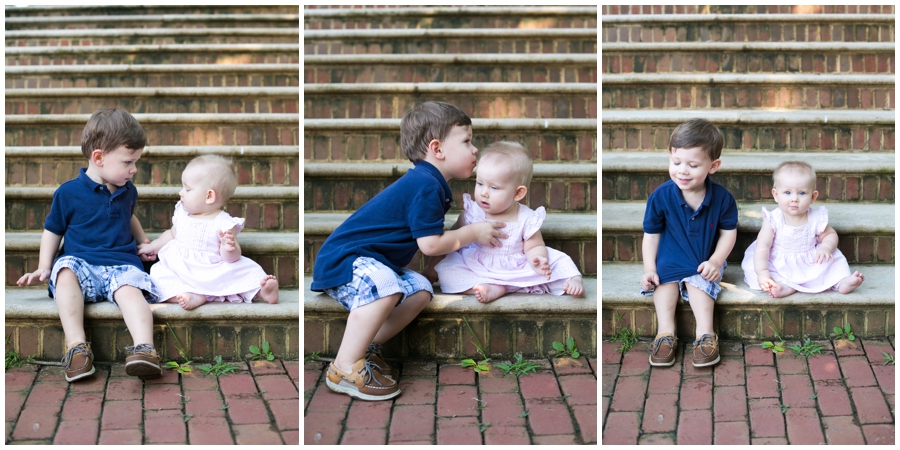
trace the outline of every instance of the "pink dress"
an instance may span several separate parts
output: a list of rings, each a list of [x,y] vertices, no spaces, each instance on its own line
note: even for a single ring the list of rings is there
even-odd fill
[[[534,271],[528,262],[524,250],[524,242],[539,230],[546,216],[545,208],[541,207],[533,210],[523,204],[518,204],[518,220],[514,222],[506,222],[506,227],[500,229],[510,237],[501,240],[501,247],[493,248],[474,243],[448,254],[435,268],[438,273],[442,292],[447,293],[457,293],[466,291],[479,284],[493,284],[506,286],[509,292],[548,293],[559,295],[565,294],[562,287],[569,278],[581,275],[573,261],[568,255],[548,247],[548,258],[552,273],[550,280]],[[486,218],[484,210],[474,202],[469,194],[463,194],[465,225],[485,221],[494,221]]]
[[[176,236],[161,249],[158,254],[159,261],[151,266],[150,277],[162,294],[164,300],[182,293],[191,293],[205,295],[208,301],[250,303],[261,287],[260,282],[267,275],[259,264],[243,256],[236,262],[226,263],[219,254],[219,230],[224,231],[236,226],[237,232],[243,229],[244,218],[234,218],[222,210],[214,219],[200,219],[189,216],[184,210],[180,201],[176,205],[173,220]]]
[[[833,261],[816,264],[816,248],[820,245],[817,236],[824,231],[828,223],[827,209],[823,206],[815,209],[810,208],[808,214],[808,222],[804,225],[796,227],[785,224],[783,212],[777,208],[770,213],[762,207],[763,217],[773,228],[775,235],[768,261],[768,269],[774,281],[780,285],[788,286],[799,292],[817,293],[832,289],[844,278],[851,274],[848,263],[841,251],[837,249],[832,253]],[[746,250],[742,264],[745,276],[745,281],[751,289],[760,290],[753,260],[757,243],[755,240]]]

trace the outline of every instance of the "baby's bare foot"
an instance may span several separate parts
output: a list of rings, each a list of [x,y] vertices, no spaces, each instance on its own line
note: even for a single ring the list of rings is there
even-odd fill
[[[181,307],[186,310],[191,310],[200,306],[206,303],[206,296],[197,294],[189,293],[176,294],[176,298]]]
[[[776,287],[772,287],[769,291],[769,295],[774,298],[781,298],[796,292],[796,290],[787,286],[783,285],[779,285]]]
[[[865,279],[864,275],[860,274],[859,271],[855,271],[852,275],[845,278],[839,283],[838,290],[840,293],[845,294],[852,292],[856,288],[862,284]]]
[[[570,295],[577,297],[582,297],[584,293],[583,281],[581,276],[577,276],[571,278],[564,284],[562,288],[564,292]]]
[[[475,285],[472,289],[477,300],[481,303],[488,303],[502,296],[506,293],[506,289],[504,286],[489,284]]]
[[[279,294],[277,279],[272,275],[268,275],[260,281],[261,288],[257,295],[258,297],[271,304],[277,303]]]

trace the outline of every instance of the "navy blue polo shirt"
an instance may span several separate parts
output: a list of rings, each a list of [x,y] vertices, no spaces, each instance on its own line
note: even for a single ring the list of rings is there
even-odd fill
[[[372,257],[399,273],[402,268],[410,263],[418,249],[416,238],[443,234],[445,217],[452,201],[452,195],[449,186],[437,168],[425,161],[416,161],[414,167],[356,211],[328,237],[317,254],[313,270],[312,290],[319,291],[352,282],[352,264],[358,256]]]
[[[696,268],[714,254],[720,230],[732,230],[737,228],[738,218],[738,209],[733,195],[723,186],[713,181],[707,176],[705,183],[706,193],[703,201],[696,212],[687,204],[678,186],[670,180],[658,187],[650,196],[648,200],[643,223],[644,232],[650,234],[661,234],[657,258],[657,272],[661,283],[676,281],[698,273]]]
[[[81,168],[77,178],[63,183],[54,193],[50,212],[45,221],[44,229],[64,237],[62,249],[58,256],[74,256],[85,260],[88,264],[99,266],[132,265],[143,271],[143,265],[137,253],[137,244],[131,230],[131,219],[138,196],[136,188],[130,181],[111,194],[105,185],[96,183],[86,175],[86,168]]]

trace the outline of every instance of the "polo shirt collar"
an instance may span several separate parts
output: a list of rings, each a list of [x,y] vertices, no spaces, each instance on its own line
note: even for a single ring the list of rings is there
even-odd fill
[[[77,179],[89,188],[93,192],[109,192],[105,189],[105,185],[96,182],[86,175],[86,168],[81,168],[78,175]],[[114,196],[120,192],[118,191],[127,191],[129,188],[130,182],[126,182],[126,184],[116,189],[116,193],[112,195]]]
[[[453,201],[452,197],[452,193],[448,184],[439,170],[431,164],[423,160],[413,162],[414,166],[414,169],[421,169],[433,176],[440,184],[442,188],[444,201],[445,205],[449,205]]]

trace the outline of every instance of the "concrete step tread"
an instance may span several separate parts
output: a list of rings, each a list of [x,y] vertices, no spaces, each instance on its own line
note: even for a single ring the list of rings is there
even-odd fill
[[[722,165],[717,173],[721,175],[731,173],[759,173],[770,174],[782,162],[792,160],[814,161],[816,173],[862,174],[895,173],[895,153],[853,153],[850,159],[846,153],[803,152],[730,152],[726,151],[721,154]],[[658,173],[664,176],[668,169],[668,159],[664,151],[655,152],[602,152],[602,171],[609,173],[615,172]]]
[[[296,231],[278,232],[265,232],[248,231],[239,233],[238,238],[244,254],[249,252],[256,253],[292,253],[296,254],[300,252],[299,235]],[[20,232],[6,231],[5,236],[5,248],[6,252],[15,251],[30,251],[37,252],[40,247],[40,240],[42,232]],[[148,232],[148,237],[152,240],[158,238],[161,232]]]
[[[666,53],[671,52],[810,52],[844,52],[867,53],[894,53],[895,45],[891,42],[654,42],[652,43],[602,43],[602,51],[611,53],[648,52]]]
[[[5,67],[6,75],[81,74],[103,74],[114,73],[118,74],[139,73],[272,73],[299,74],[299,64],[159,64],[99,64],[95,65],[49,65],[9,66]]]
[[[886,23],[893,24],[895,19],[894,14],[834,14],[815,13],[811,14],[651,14],[644,15],[642,14],[602,15],[601,20],[604,25],[628,24],[663,23],[707,24],[718,23],[750,23],[754,22],[767,24],[782,23]]]
[[[362,66],[380,64],[407,64],[444,65],[471,64],[489,65],[504,64],[540,66],[559,64],[582,65],[597,65],[597,53],[585,54],[572,54],[408,54],[372,54],[304,55],[304,65],[307,67],[319,65],[345,65]]]
[[[538,130],[557,131],[596,130],[598,123],[597,119],[472,119],[472,127],[477,130]],[[353,130],[363,128],[370,130],[399,130],[401,119],[303,119],[305,131]]]
[[[258,199],[276,201],[299,199],[300,190],[298,186],[238,186],[232,198],[236,200],[249,199]],[[32,186],[21,187],[17,186],[5,186],[5,195],[6,199],[42,199],[50,202],[57,187]],[[183,188],[179,186],[161,186],[157,185],[147,186],[137,185],[141,200],[152,199],[171,199],[174,205],[178,198],[178,192]]]
[[[632,73],[628,74],[603,74],[603,82],[604,86],[617,85],[639,85],[644,89],[647,85],[664,84],[676,84],[683,85],[688,84],[721,85],[743,85],[766,84],[774,85],[791,84],[816,85],[886,85],[893,86],[895,82],[895,75],[843,74],[786,74],[776,73],[754,74],[705,74],[683,73]]]
[[[421,83],[351,83],[303,84],[304,96],[315,95],[340,94],[383,94],[387,93],[402,94],[447,94],[451,93],[518,94],[532,93],[537,94],[597,94],[597,83],[523,83],[489,82],[482,83],[466,82],[449,82],[445,83],[431,82]],[[893,84],[893,76],[890,83]]]
[[[291,28],[152,28],[129,28],[127,29],[57,29],[35,30],[14,30],[5,32],[5,39],[38,38],[60,38],[83,37],[120,37],[124,38],[133,37],[178,36],[299,36],[299,29]]]
[[[826,206],[829,213],[829,223],[839,235],[843,233],[895,233],[895,205],[890,204],[819,203],[813,206]],[[603,231],[619,231],[642,232],[642,223],[646,206],[646,201],[632,202],[617,202],[603,201],[601,210]],[[761,207],[766,207],[770,212],[778,206],[773,200],[768,202],[738,202],[739,215],[738,230],[745,232],[758,232],[762,219]]]
[[[190,158],[196,156],[208,154],[215,154],[223,156],[240,157],[288,156],[295,157],[299,155],[300,147],[292,145],[268,145],[224,146],[153,146],[147,145],[142,153],[142,159],[157,158]],[[63,158],[75,158],[80,160],[84,158],[80,146],[5,146],[4,153],[6,158],[24,158],[33,159],[41,157]]]
[[[211,303],[187,312],[176,303],[163,303],[150,305],[154,320],[158,322],[169,320],[215,321],[233,320],[242,322],[272,320],[299,320],[299,289],[280,289],[279,294],[279,302],[275,304],[256,302],[250,304],[218,303]],[[58,319],[59,315],[54,300],[48,296],[47,287],[42,288],[6,288],[5,293],[5,319]],[[111,302],[102,303],[86,304],[84,313],[85,318],[91,320],[122,319],[121,310]]]
[[[141,52],[154,53],[164,52],[169,53],[196,52],[232,53],[273,52],[299,52],[300,44],[268,43],[260,43],[256,44],[149,44],[111,45],[73,46],[5,47],[6,56],[44,54],[99,54],[122,53],[137,53]]]
[[[300,114],[268,113],[262,113],[206,114],[202,113],[144,114],[132,114],[142,124],[198,124],[213,123],[254,124],[264,123],[275,124],[299,124]],[[23,114],[21,115],[6,115],[5,120],[7,125],[25,125],[32,124],[37,125],[60,124],[85,124],[92,114],[51,114],[41,115]]]
[[[376,162],[372,161],[354,162],[304,163],[303,168],[305,177],[318,178],[386,178],[399,177],[406,173],[414,165],[408,161],[388,161]],[[551,163],[537,163],[533,164],[534,179],[550,178],[555,179],[563,179],[596,178],[597,172],[597,164],[579,161],[577,162]]]
[[[134,15],[98,15],[45,16],[35,17],[7,17],[5,20],[7,28],[18,25],[44,23],[48,24],[83,23],[123,23],[146,22],[181,23],[189,22],[194,23],[205,21],[218,22],[248,22],[275,21],[289,23],[296,23],[300,18],[300,14],[144,14],[136,14]]]
[[[680,124],[689,119],[704,118],[720,126],[726,125],[795,124],[834,126],[856,124],[868,126],[877,125],[894,125],[894,111],[844,110],[779,110],[775,111],[759,110],[736,110],[730,109],[708,110],[655,110],[651,109],[633,110],[613,110],[607,109],[602,111],[601,116],[604,124],[650,124],[659,125]]]
[[[596,214],[582,214],[550,213],[547,217],[541,228],[542,235],[546,238],[579,237],[596,237],[598,226]],[[305,236],[328,236],[352,214],[349,213],[304,213],[303,227]],[[459,213],[451,213],[446,215],[445,228],[449,229],[457,220]]]
[[[367,40],[392,39],[496,39],[502,38],[521,39],[597,39],[597,28],[470,28],[458,29],[436,28],[373,28],[366,29],[304,30],[304,41],[346,39],[363,39]]]
[[[578,298],[566,295],[562,296],[526,294],[517,293],[509,294],[491,303],[480,304],[473,295],[453,294],[441,294],[439,287],[435,287],[435,296],[423,312],[456,315],[463,313],[468,314],[502,314],[525,315],[535,314],[542,316],[582,314],[596,317],[597,309],[597,278],[584,278],[585,297]],[[346,309],[326,294],[311,291],[309,288],[312,282],[312,277],[304,276],[304,294],[303,307],[305,312],[328,313],[346,313]]]
[[[572,15],[589,15],[595,18],[597,11],[596,6],[585,7],[575,6],[542,6],[538,7],[530,6],[495,7],[463,6],[459,7],[412,7],[390,8],[326,8],[304,9],[303,14],[305,19],[336,18],[399,17],[461,16],[468,16],[501,15],[505,17],[514,16],[549,16]]]
[[[44,99],[60,97],[90,97],[94,98],[107,97],[190,97],[194,98],[203,97],[211,97],[215,98],[226,97],[283,97],[296,98],[299,93],[299,87],[179,87],[157,88],[54,88],[32,89],[5,89],[6,98],[37,98]]]
[[[850,265],[851,272],[858,270],[866,279],[862,285],[849,294],[844,295],[834,291],[816,294],[796,293],[780,299],[776,299],[761,291],[750,290],[748,285],[743,281],[743,272],[739,264],[735,264],[726,268],[722,284],[722,291],[715,303],[723,305],[746,305],[757,304],[761,307],[770,306],[805,307],[817,305],[830,306],[839,308],[856,307],[860,305],[894,305],[895,298],[895,265]],[[602,301],[605,308],[613,308],[619,306],[639,304],[653,305],[652,296],[641,296],[639,282],[644,272],[642,264],[624,263],[604,263],[602,273]]]

